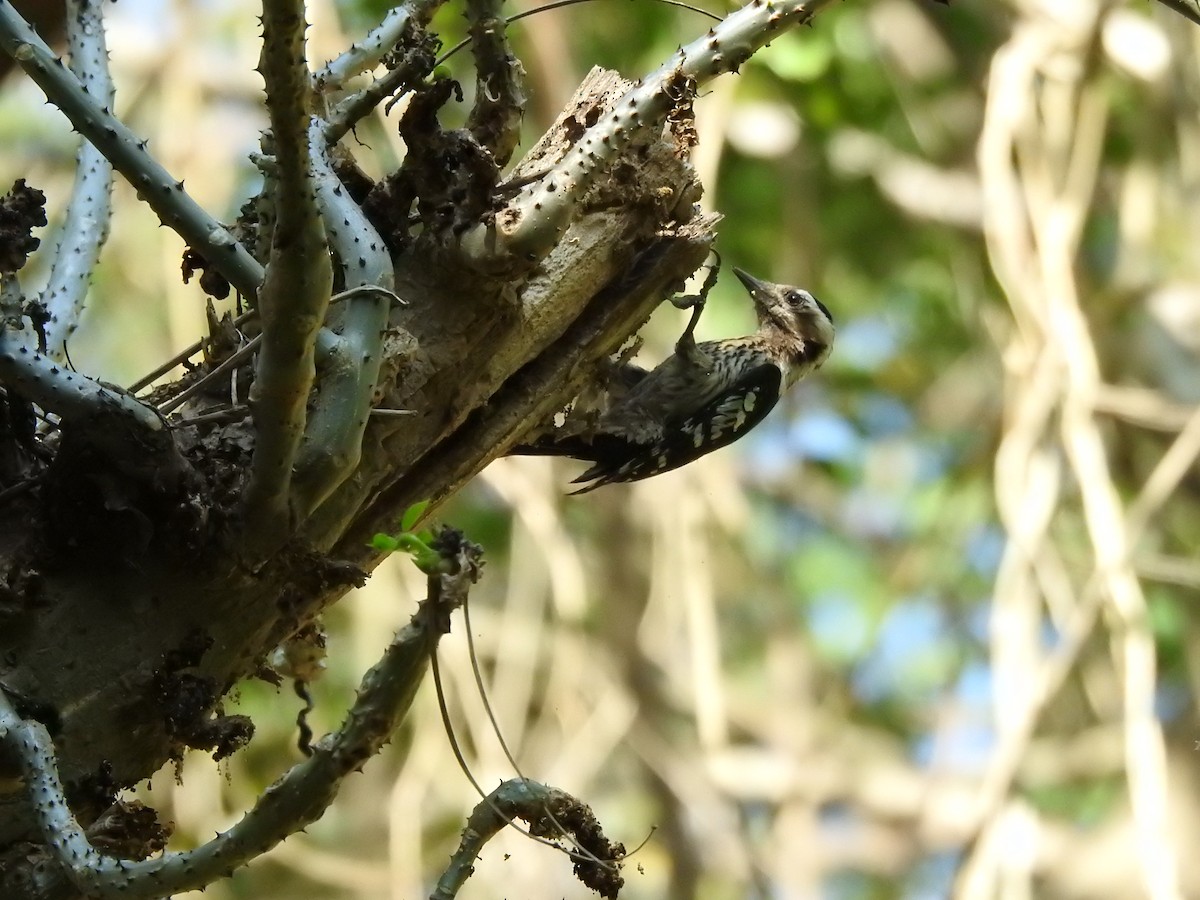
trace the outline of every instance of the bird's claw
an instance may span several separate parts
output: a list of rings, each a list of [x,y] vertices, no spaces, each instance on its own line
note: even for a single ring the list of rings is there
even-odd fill
[[[679,309],[702,309],[706,302],[709,294],[717,282],[721,264],[720,254],[714,249],[709,252],[715,259],[714,263],[706,266],[708,272],[698,292],[694,294],[688,294],[673,296],[669,298],[672,305]]]

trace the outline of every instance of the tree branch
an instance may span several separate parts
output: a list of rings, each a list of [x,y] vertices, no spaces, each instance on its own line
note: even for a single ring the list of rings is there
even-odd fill
[[[47,284],[40,297],[50,317],[46,327],[47,355],[58,361],[64,360],[66,342],[77,326],[84,307],[91,275],[109,233],[111,212],[112,165],[94,144],[84,138],[77,153],[75,180],[57,245],[52,254],[54,261]],[[71,69],[89,96],[106,108],[111,108],[114,92],[109,70],[101,3],[84,0],[67,0],[67,31]]]
[[[438,554],[437,567],[427,577],[428,595],[408,625],[397,634],[378,663],[363,676],[355,701],[339,730],[314,744],[312,757],[294,766],[262,794],[257,803],[236,825],[194,850],[138,861],[111,858],[96,851],[72,814],[63,789],[50,736],[40,722],[21,718],[0,689],[0,747],[5,747],[17,763],[45,845],[53,851],[59,871],[31,871],[20,895],[31,900],[59,900],[68,890],[68,882],[81,892],[103,898],[152,898],[199,888],[228,875],[232,869],[247,864],[287,837],[317,820],[334,800],[342,780],[377,753],[406,716],[441,636],[449,631],[449,615],[463,603],[481,568],[482,549],[447,527],[431,545]]]
[[[255,445],[244,506],[248,535],[255,553],[267,554],[290,534],[293,513],[290,492],[293,466],[304,433],[307,405],[315,376],[314,352],[318,334],[324,322],[332,287],[332,271],[313,173],[314,160],[309,141],[310,81],[304,53],[305,18],[303,0],[263,0],[264,35],[261,68],[265,83],[275,154],[273,166],[274,224],[270,258],[259,301],[263,340],[250,400],[256,431]]]
[[[262,278],[262,267],[220,222],[206,213],[184,190],[182,182],[175,179],[146,151],[146,143],[93,98],[16,11],[9,0],[0,0],[0,48],[12,56],[41,88],[49,99],[137,191],[140,198],[152,208],[163,223],[178,233],[187,243],[210,263],[244,296],[255,297]]]
[[[507,37],[507,24],[501,10],[503,0],[468,0],[466,5],[471,45],[476,67],[476,96],[466,126],[478,142],[492,153],[498,167],[502,167],[508,162],[519,141],[521,124],[527,99],[523,82],[525,73],[521,62],[512,54]]]
[[[116,416],[128,422],[138,429],[157,432],[165,427],[162,419],[150,408],[119,388],[108,386],[78,373],[62,368],[58,363],[15,340],[12,332],[0,333],[0,380],[47,411],[58,413],[64,418]],[[100,443],[108,436],[99,428],[93,436]]]
[[[346,82],[355,75],[376,66],[401,38],[409,26],[410,21],[415,21],[422,29],[427,26],[435,12],[446,0],[411,0],[392,8],[380,23],[363,38],[324,66],[315,76],[315,88],[321,94],[337,89],[344,89]]]
[[[381,102],[401,90],[410,91],[434,70],[438,40],[427,32],[417,19],[409,17],[405,23],[409,28],[402,30],[388,59],[388,71],[364,88],[344,98],[331,109],[326,117],[328,121],[325,131],[326,144],[332,146]]]
[[[698,40],[679,50],[671,60],[629,90],[611,110],[590,127],[546,174],[527,187],[491,220],[478,224],[464,234],[459,247],[467,263],[486,272],[528,265],[544,256],[575,217],[585,195],[611,162],[646,128],[659,125],[682,96],[723,73],[735,71],[757,50],[786,29],[806,23],[833,0],[752,0]]]
[[[487,842],[515,819],[521,819],[529,825],[531,835],[553,839],[563,837],[559,828],[565,827],[594,858],[590,859],[574,854],[576,874],[580,881],[605,897],[616,897],[623,884],[618,860],[624,857],[624,846],[610,844],[590,808],[580,800],[560,789],[527,779],[512,779],[501,784],[476,805],[463,831],[459,845],[429,900],[453,900],[473,872],[476,859]]]
[[[323,359],[321,383],[306,430],[305,442],[297,463],[296,492],[298,509],[305,514],[314,509],[354,471],[360,461],[362,436],[369,419],[383,357],[383,339],[392,305],[398,299],[393,292],[394,276],[388,248],[338,179],[325,155],[322,122],[314,120],[310,133],[316,187],[329,238],[340,265],[345,296],[344,307],[333,314],[341,321],[330,326],[340,333],[330,333]]]
[[[1200,25],[1200,5],[1194,0],[1157,0],[1162,4],[1195,24]]]

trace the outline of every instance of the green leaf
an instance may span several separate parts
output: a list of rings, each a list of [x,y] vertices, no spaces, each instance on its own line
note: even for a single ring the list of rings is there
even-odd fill
[[[401,521],[401,531],[407,532],[412,530],[422,516],[431,502],[427,499],[415,503],[408,507],[403,514]]]
[[[370,544],[374,549],[386,552],[393,552],[399,548],[399,544],[395,538],[389,535],[382,533],[378,533],[373,536]]]
[[[413,562],[421,571],[428,575],[436,575],[441,568],[443,560],[440,554],[427,548],[423,551],[413,553]]]

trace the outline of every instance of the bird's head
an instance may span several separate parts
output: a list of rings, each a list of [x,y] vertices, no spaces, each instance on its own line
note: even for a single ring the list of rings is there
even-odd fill
[[[746,288],[754,302],[760,325],[770,327],[788,337],[802,341],[801,353],[815,368],[822,364],[832,348],[835,332],[832,315],[822,302],[807,291],[793,286],[763,281],[736,267],[732,270]]]

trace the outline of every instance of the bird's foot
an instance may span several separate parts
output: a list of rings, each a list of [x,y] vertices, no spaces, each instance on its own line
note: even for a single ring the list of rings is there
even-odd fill
[[[676,352],[687,358],[695,347],[694,331],[705,306],[709,294],[716,284],[719,274],[721,262],[719,253],[715,249],[710,251],[715,259],[713,264],[709,265],[707,274],[697,293],[672,297],[670,302],[680,309],[692,309],[692,314],[686,327],[676,344]]]

